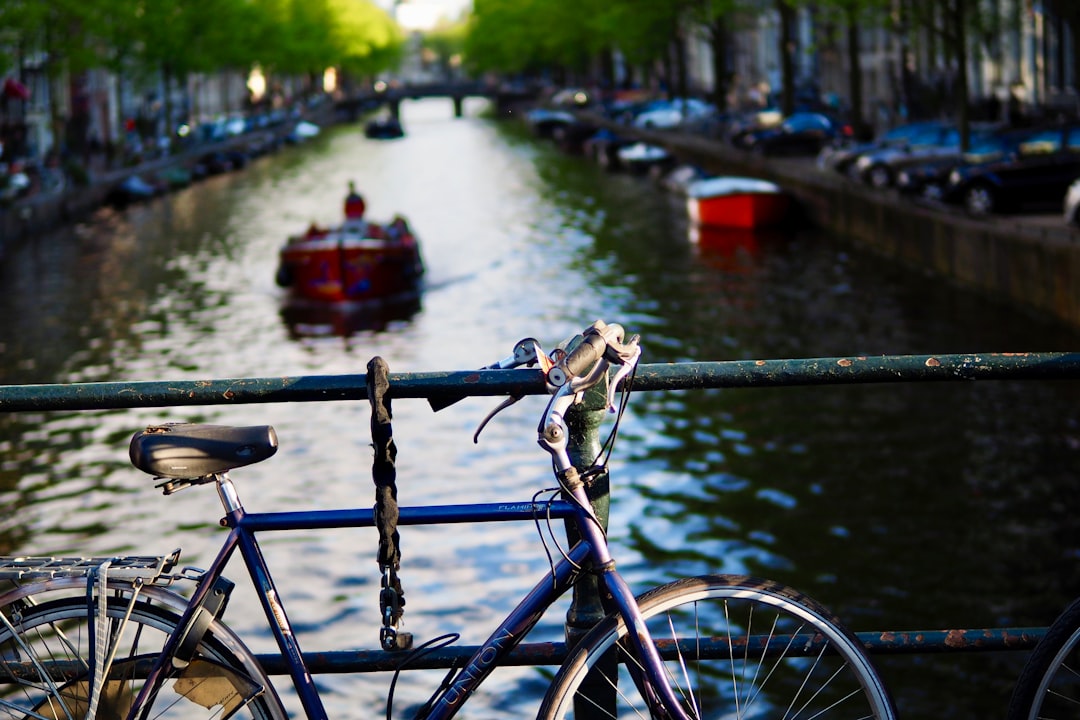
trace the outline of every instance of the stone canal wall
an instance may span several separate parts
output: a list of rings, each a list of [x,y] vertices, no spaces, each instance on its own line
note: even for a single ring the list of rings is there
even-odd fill
[[[910,266],[923,268],[977,290],[1005,298],[1041,314],[1049,314],[1080,328],[1080,231],[1067,225],[1061,215],[1007,215],[975,220],[955,208],[925,205],[853,183],[844,177],[819,170],[812,160],[760,158],[713,141],[667,133],[646,133],[645,139],[663,144],[684,160],[695,162],[713,173],[749,175],[772,180],[794,194],[808,222]]]

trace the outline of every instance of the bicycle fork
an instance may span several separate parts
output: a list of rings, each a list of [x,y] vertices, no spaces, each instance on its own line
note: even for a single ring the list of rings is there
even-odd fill
[[[619,613],[626,626],[626,636],[629,640],[638,664],[631,660],[627,665],[638,691],[649,705],[651,717],[655,719],[690,720],[671,687],[663,663],[631,589],[616,570],[615,563],[608,551],[607,540],[594,522],[585,519],[580,529],[586,543],[592,546],[598,562],[600,578],[611,597],[611,604]],[[575,497],[579,494],[584,495],[583,489]]]
[[[636,667],[631,663],[628,667],[639,692],[648,704],[653,718],[669,718],[673,720],[690,720],[667,680],[666,671],[632,591],[615,569],[615,562],[611,555],[602,524],[595,514],[580,474],[571,461],[567,451],[568,433],[562,414],[571,392],[571,383],[567,383],[556,394],[539,428],[538,443],[552,455],[558,481],[565,494],[571,497],[579,509],[578,529],[585,544],[591,547],[592,570],[599,575],[612,600],[612,604],[627,625],[629,642],[640,664]],[[613,380],[611,387],[615,387],[617,380]],[[629,369],[625,365],[620,371]]]

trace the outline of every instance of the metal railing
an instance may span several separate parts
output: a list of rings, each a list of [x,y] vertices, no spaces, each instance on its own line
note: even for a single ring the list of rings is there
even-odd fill
[[[994,380],[1080,380],[1080,353],[965,354],[833,357],[829,358],[647,364],[639,366],[634,383],[635,391],[650,391],[913,382],[964,382]],[[0,412],[32,412],[292,402],[367,401],[366,374],[176,381],[117,382],[0,386]],[[545,394],[543,374],[536,369],[413,373],[390,373],[390,399],[417,398],[446,401],[468,396]],[[888,654],[1018,650],[1031,649],[1046,631],[1043,627],[861,632],[856,634],[871,653]],[[313,673],[368,672],[396,669],[400,654],[372,651],[313,652],[308,660]],[[571,453],[584,455],[599,443],[598,428],[603,402],[586,402],[584,410],[567,415],[573,441]],[[566,643],[533,643],[523,645],[511,654],[506,665],[559,665],[566,654]],[[598,618],[599,606],[586,589],[575,595],[568,632],[571,638]],[[474,653],[476,647],[461,646],[430,652],[412,668],[447,668]],[[271,675],[286,672],[283,659],[274,654],[258,657]],[[606,521],[607,494],[591,498]]]

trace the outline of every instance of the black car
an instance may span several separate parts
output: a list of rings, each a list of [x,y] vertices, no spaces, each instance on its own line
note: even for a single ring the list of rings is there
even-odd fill
[[[817,159],[818,168],[825,170],[830,169],[842,174],[848,174],[853,168],[855,163],[861,155],[886,148],[907,145],[912,138],[928,128],[943,125],[937,121],[921,121],[896,126],[870,142],[853,142],[846,139],[823,149]]]
[[[777,126],[746,131],[733,137],[732,142],[736,147],[766,155],[816,155],[828,144],[838,139],[853,136],[853,131],[851,126],[821,113],[803,112],[790,115]]]
[[[931,123],[909,137],[905,142],[862,154],[851,167],[849,177],[880,189],[890,187],[896,183],[899,173],[906,168],[941,159],[959,161],[962,157],[962,141],[960,128],[952,123]],[[992,125],[981,124],[971,126],[972,137],[987,135],[998,129]]]
[[[1018,133],[1012,138],[1012,145],[1002,158],[986,162],[960,166],[951,171],[942,199],[949,203],[962,204],[971,215],[983,215],[993,212],[1017,210],[1029,206],[1061,208],[1069,185],[1080,175],[1080,123],[1070,123]]]
[[[922,197],[933,200],[940,200],[953,170],[963,166],[986,163],[1003,158],[1013,152],[1024,137],[1030,135],[1032,131],[1009,130],[990,133],[975,133],[971,139],[969,149],[961,154],[936,158],[904,168],[897,175],[895,186],[901,195]]]
[[[220,151],[214,151],[201,156],[197,162],[197,174],[200,176],[213,175],[225,173],[232,171],[235,167],[233,158],[227,153]]]

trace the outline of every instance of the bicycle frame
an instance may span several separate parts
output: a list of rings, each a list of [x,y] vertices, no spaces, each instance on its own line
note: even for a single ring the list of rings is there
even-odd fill
[[[398,525],[419,525],[561,519],[576,523],[584,538],[570,549],[503,620],[450,683],[437,694],[426,720],[451,719],[496,666],[520,643],[548,609],[562,595],[573,586],[582,571],[597,573],[613,599],[612,605],[635,631],[628,633],[644,670],[635,676],[644,697],[653,698],[682,715],[666,681],[662,666],[629,587],[616,571],[605,538],[589,511],[584,491],[576,491],[576,502],[566,501],[401,507]],[[328,717],[269,569],[256,539],[257,532],[375,527],[374,510],[364,509],[246,513],[227,474],[217,477],[218,492],[227,513],[221,524],[231,530],[192,596],[175,633],[168,640],[133,705],[129,720],[147,716],[146,701],[159,685],[182,637],[238,547],[307,717],[311,720],[324,720]],[[410,653],[402,651],[403,661]]]

